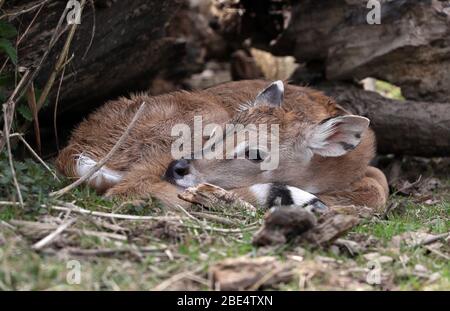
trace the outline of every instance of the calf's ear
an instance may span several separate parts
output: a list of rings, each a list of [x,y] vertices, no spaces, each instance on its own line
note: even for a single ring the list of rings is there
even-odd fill
[[[254,101],[254,106],[266,105],[274,107],[280,107],[282,103],[284,95],[284,86],[282,81],[280,80],[279,80],[272,83],[266,88],[257,95]]]
[[[364,131],[368,128],[370,121],[368,118],[354,115],[347,115],[326,119],[312,127],[306,134],[306,141],[308,148],[314,153],[326,157],[338,157],[343,155],[356,148],[361,141]]]

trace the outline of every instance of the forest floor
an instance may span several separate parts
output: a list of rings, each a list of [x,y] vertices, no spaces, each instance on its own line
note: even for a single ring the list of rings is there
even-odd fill
[[[252,236],[264,220],[264,212],[251,213],[237,209],[205,210],[198,206],[186,211],[167,211],[156,202],[138,201],[119,203],[105,200],[86,187],[80,187],[58,200],[48,199],[48,192],[69,184],[69,180],[58,181],[39,164],[30,160],[15,163],[25,207],[14,204],[14,190],[6,157],[2,154],[0,161],[0,290],[208,290],[220,287],[230,288],[290,290],[318,290],[327,289],[360,290],[450,290],[450,240],[447,234],[450,230],[450,180],[448,176],[448,161],[415,159],[391,161],[390,171],[396,176],[389,176],[396,181],[396,193],[390,197],[389,212],[362,221],[332,246],[327,248],[314,248],[308,245],[286,245],[274,247],[256,247],[252,245]],[[256,274],[254,268],[263,265],[268,273]],[[241,258],[241,261],[216,264],[227,258]],[[62,227],[66,228],[52,239],[47,237]],[[96,215],[87,213],[82,209],[105,213]],[[134,219],[121,219],[124,215],[139,216]],[[416,179],[407,175],[422,176]]]

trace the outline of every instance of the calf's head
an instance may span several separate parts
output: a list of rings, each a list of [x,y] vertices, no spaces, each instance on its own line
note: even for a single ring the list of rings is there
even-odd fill
[[[328,118],[317,123],[297,111],[291,111],[283,107],[284,87],[282,81],[276,81],[260,92],[253,101],[242,104],[239,112],[224,125],[209,126],[202,150],[189,158],[175,160],[169,165],[165,177],[171,182],[181,187],[189,187],[204,182],[210,183],[228,189],[232,189],[249,186],[259,183],[279,182],[289,183],[287,176],[296,176],[300,179],[305,178],[303,173],[312,165],[312,157],[339,157],[343,156],[358,146],[369,124],[369,119],[360,116],[348,115]],[[299,184],[308,184],[307,180],[299,180]]]

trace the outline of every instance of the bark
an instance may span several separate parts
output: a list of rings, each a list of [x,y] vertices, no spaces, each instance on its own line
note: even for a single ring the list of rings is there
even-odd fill
[[[71,45],[69,55],[73,57],[66,69],[64,78],[60,92],[60,112],[73,107],[80,108],[86,104],[96,102],[115,94],[119,94],[128,89],[134,90],[144,87],[145,78],[155,75],[159,70],[167,66],[176,53],[174,46],[182,45],[176,42],[174,38],[166,38],[164,31],[164,26],[175,13],[179,5],[176,0],[162,1],[137,1],[113,1],[102,7],[97,6],[94,8],[89,4],[84,8],[80,24]],[[19,49],[19,62],[21,66],[32,67],[38,64],[43,54],[48,48],[50,38],[66,5],[66,1],[51,1],[43,10],[29,31]],[[42,88],[53,70],[57,58],[62,49],[69,27],[64,19],[63,26],[66,30],[44,64],[36,81],[36,87]],[[20,24],[27,26],[35,14],[34,11],[21,17]],[[57,87],[53,87],[50,97],[52,103],[55,98]]]
[[[376,133],[379,153],[389,154],[390,153],[430,157],[437,156],[450,156],[450,105],[445,103],[408,101],[410,100],[400,101],[386,98],[374,92],[365,91],[351,85],[339,85],[322,87],[326,94],[331,96],[342,106],[353,113],[368,117],[371,121],[371,126]]]
[[[73,57],[67,67],[60,91],[59,112],[63,113],[68,111],[72,114],[82,114],[101,104],[106,100],[135,91],[148,90],[154,78],[169,80],[173,82],[181,80],[187,76],[203,69],[206,57],[220,55],[225,49],[219,38],[209,27],[207,19],[202,16],[199,8],[190,9],[187,1],[179,0],[132,0],[119,1],[95,1],[95,8],[88,1],[82,15],[81,21],[71,45],[69,55]],[[21,66],[36,67],[48,46],[49,40],[68,1],[50,1],[43,9],[19,47],[19,61]],[[69,27],[64,19],[63,27],[66,30],[44,64],[36,81],[37,88],[43,87],[51,73],[64,43]],[[22,33],[35,15],[35,10],[13,21]],[[59,76],[50,95],[50,103],[54,105],[59,81]]]
[[[450,38],[450,1],[422,0],[401,0],[395,1],[381,0],[381,24],[377,25],[369,24],[366,19],[372,8],[367,8],[367,1],[353,0],[326,0],[322,1],[306,0],[293,1],[283,0],[266,0],[258,1],[259,6],[270,9],[259,11],[255,9],[257,5],[255,0],[240,1],[245,14],[236,13],[233,17],[223,14],[222,19],[222,29],[228,37],[237,37],[242,40],[250,37],[254,46],[265,49],[276,55],[293,55],[300,62],[320,64],[326,80],[342,80],[361,79],[372,77],[388,81],[401,87],[406,98],[411,99],[441,102],[450,101]],[[259,29],[267,29],[264,33]]]

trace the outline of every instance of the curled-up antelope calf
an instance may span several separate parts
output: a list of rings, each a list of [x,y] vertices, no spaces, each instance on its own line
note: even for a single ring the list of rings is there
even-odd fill
[[[388,187],[384,173],[368,165],[375,152],[375,139],[367,118],[348,114],[331,99],[319,92],[308,88],[286,85],[279,81],[269,83],[258,80],[227,83],[201,91],[190,92],[182,91],[154,97],[142,94],[109,102],[91,115],[74,130],[68,145],[57,158],[57,167],[68,177],[81,177],[108,153],[125,130],[142,103],[146,103],[145,110],[130,132],[126,140],[102,168],[89,179],[89,185],[111,197],[139,197],[152,196],[169,205],[187,205],[177,195],[186,188],[203,183],[209,183],[231,191],[244,200],[256,206],[291,205],[307,206],[313,210],[323,210],[326,205],[359,205],[377,209],[384,208],[388,194]],[[203,125],[199,135],[196,122],[200,119]],[[186,128],[195,132],[192,138],[184,132]]]

